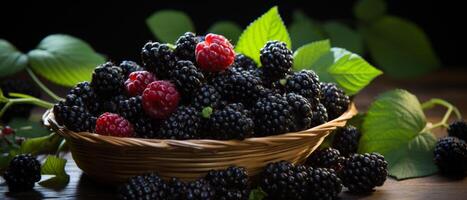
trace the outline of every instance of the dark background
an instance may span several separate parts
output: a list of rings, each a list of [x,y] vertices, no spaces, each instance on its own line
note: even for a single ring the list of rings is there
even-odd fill
[[[61,1],[57,2],[43,1],[38,2],[18,1],[0,6],[0,37],[11,42],[21,51],[26,52],[35,47],[42,38],[49,34],[58,33],[66,33],[83,39],[88,42],[98,51],[108,56],[111,60],[135,59],[139,61],[138,54],[141,47],[146,41],[155,39],[145,24],[145,19],[155,11],[161,9],[173,9],[185,11],[193,20],[198,33],[204,33],[209,26],[218,20],[230,20],[235,21],[243,27],[275,5],[279,5],[279,10],[286,23],[290,24],[292,12],[299,8],[312,18],[320,20],[338,19],[348,21],[353,18],[353,6],[356,1],[329,0],[323,1],[266,1],[262,0],[241,2],[241,1],[192,1],[153,1],[114,1],[103,4],[96,4],[97,1]],[[445,66],[452,67],[459,67],[464,66],[465,51],[461,51],[466,37],[465,27],[464,7],[460,1],[417,1],[387,0],[388,8],[388,13],[408,19],[418,24],[424,29]]]

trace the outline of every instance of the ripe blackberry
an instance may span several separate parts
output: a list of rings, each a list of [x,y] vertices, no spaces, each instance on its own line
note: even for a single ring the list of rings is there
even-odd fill
[[[274,41],[270,41],[266,43],[264,47],[260,51],[260,58],[261,62],[265,75],[269,77],[274,80],[278,80],[284,78],[287,72],[292,68],[293,60],[293,56],[292,51],[288,49],[286,43],[278,41]]]
[[[66,126],[68,130],[79,132],[92,132],[94,129],[96,121],[96,117],[95,117],[86,109],[81,105],[67,105],[67,101],[62,101],[54,105],[53,112],[56,120],[58,124]],[[73,96],[72,94],[68,96]]]
[[[253,75],[247,71],[238,72],[228,71],[216,77],[213,81],[213,86],[222,94],[223,98],[231,102],[240,102],[249,105],[254,104],[258,98],[260,98],[262,94],[261,93],[264,88],[262,87],[260,78]]]
[[[332,83],[321,83],[321,87],[323,96],[321,100],[321,102],[326,108],[328,115],[329,119],[334,119],[338,117],[344,113],[347,110],[350,103],[349,97],[346,95],[342,89],[338,88],[336,84]]]
[[[277,94],[271,94],[266,97],[260,98],[252,108],[252,112],[254,117],[255,127],[255,135],[260,136],[276,135],[288,132],[293,125],[294,118],[292,106],[288,103],[286,98],[284,96]]]
[[[198,65],[203,71],[212,72],[218,72],[226,70],[234,61],[235,56],[235,52],[232,45],[224,36],[210,33],[205,36],[205,41],[200,42],[196,45],[195,52],[196,60]]]
[[[247,56],[243,54],[237,54],[235,57],[234,62],[230,67],[232,70],[240,72],[241,71],[245,71],[256,70],[257,68],[257,66],[254,60]]]
[[[250,112],[246,111],[241,103],[236,104],[229,104],[224,108],[219,110],[215,110],[210,117],[207,123],[209,128],[208,132],[212,138],[222,140],[237,139],[241,140],[245,138],[250,137],[254,132],[254,124],[253,120],[250,116]]]
[[[186,192],[187,188],[186,183],[176,178],[171,178],[167,183],[168,187],[167,192],[167,194],[170,194],[167,199],[170,200],[185,200]]]
[[[436,145],[434,152],[434,161],[442,173],[453,176],[464,176],[467,169],[467,145],[464,141],[454,137],[446,137],[439,140]]]
[[[151,174],[146,174],[130,178],[124,185],[119,188],[119,195],[121,199],[126,200],[132,200],[136,199],[143,200],[166,200],[171,194],[166,192],[168,188],[167,184],[155,173],[149,173]]]
[[[181,140],[186,139],[197,139],[201,137],[200,135],[201,117],[199,113],[195,108],[186,106],[179,106],[171,116],[163,122],[161,126],[159,135],[163,138],[170,139],[177,139]]]
[[[108,62],[96,67],[92,75],[91,87],[95,90],[97,94],[105,96],[111,96],[119,93],[123,90],[124,76],[121,67],[115,66],[112,62]]]
[[[118,113],[126,119],[130,121],[130,122],[134,122],[138,119],[144,114],[144,111],[142,107],[142,97],[140,96],[135,96],[137,97],[132,97],[128,99],[122,100],[119,103],[118,109]]]
[[[292,92],[300,95],[307,98],[314,107],[318,104],[321,97],[321,88],[318,76],[313,71],[307,70],[301,70],[303,71],[296,72],[286,78],[284,87],[285,87],[286,92],[290,93]]]
[[[467,141],[467,123],[464,121],[456,121],[452,123],[451,123],[448,128],[447,131],[449,136],[456,137],[462,140]]]
[[[100,113],[109,112],[113,113],[117,113],[119,112],[119,108],[120,102],[128,99],[128,97],[120,94],[121,95],[116,95],[109,98],[107,97],[101,98],[100,101],[99,106],[100,104]]]
[[[83,82],[79,83],[73,88],[68,92],[66,99],[68,101],[73,101],[77,99],[79,99],[84,105],[84,106],[89,112],[93,114],[97,114],[99,111],[100,104],[98,100],[98,96],[94,90],[89,82]],[[75,103],[70,104],[77,105],[76,101]]]
[[[36,97],[40,97],[40,92],[34,84],[27,80],[13,79],[5,79],[0,81],[0,88],[2,91],[4,96],[8,98],[12,98],[8,93],[21,93],[29,95]],[[9,122],[12,119],[17,117],[24,118],[28,118],[30,115],[32,108],[33,110],[33,105],[27,104],[15,104],[17,105],[10,106],[2,116],[0,120],[5,123]],[[0,108],[4,106],[4,103],[0,103]]]
[[[175,68],[171,74],[171,78],[177,87],[178,91],[179,91],[183,94],[185,98],[192,98],[193,94],[196,93],[205,81],[203,73],[190,61],[185,60],[177,61]]]
[[[304,130],[311,128],[312,118],[313,120],[312,111],[312,107],[308,100],[304,97],[300,95],[293,93],[289,93],[286,95],[288,103],[292,106],[293,110],[293,114],[295,115],[294,120],[294,124],[293,131],[297,131]]]
[[[353,154],[345,161],[344,166],[339,175],[344,185],[348,188],[350,192],[357,193],[364,193],[371,192],[374,187],[383,185],[387,177],[388,173],[387,165],[388,165],[383,156],[377,153],[366,153],[364,154]]]
[[[142,95],[143,92],[147,85],[157,80],[155,76],[150,72],[146,71],[137,71],[129,74],[128,78],[125,82],[124,84],[126,92],[129,96],[133,96]]]
[[[144,69],[148,71],[152,72],[160,79],[165,79],[169,78],[170,73],[174,67],[177,59],[174,53],[170,47],[166,44],[161,44],[157,42],[147,42],[143,47],[141,51],[141,57],[143,64]]]
[[[359,141],[361,135],[360,131],[355,128],[354,126],[350,125],[347,126],[343,128],[338,128],[338,129],[334,131],[334,135],[332,145],[332,147],[336,149],[340,152],[342,156],[346,157],[352,154],[357,152]]]
[[[176,42],[176,47],[174,51],[176,56],[181,60],[188,60],[194,63],[196,62],[195,54],[195,50],[196,46],[200,41],[199,39],[194,33],[190,32],[186,32],[184,35],[180,36]]]
[[[318,106],[313,108],[313,112],[312,117],[313,115],[312,122],[312,127],[320,125],[326,123],[328,120],[328,116],[327,111],[324,105],[320,103],[317,105]]]
[[[125,60],[120,63],[119,66],[122,70],[122,72],[124,76],[125,80],[129,75],[131,73],[137,71],[141,71],[144,69],[141,66],[136,63],[137,62]]]
[[[194,107],[200,111],[204,108],[206,107],[210,107],[213,109],[217,109],[220,104],[221,98],[221,94],[211,85],[205,84],[200,88],[194,96],[193,103],[192,102],[193,107]]]
[[[333,169],[319,168],[309,168],[308,172],[309,174],[308,187],[309,195],[308,199],[337,199],[339,194],[342,190],[342,182]]]
[[[204,177],[210,184],[210,185],[214,187],[216,195],[216,199],[225,200],[247,200],[249,196],[250,191],[248,175],[245,168],[232,166],[224,170],[212,170]]]
[[[340,152],[336,149],[330,148],[326,148],[324,149],[320,149],[313,152],[307,159],[306,163],[311,166],[317,168],[328,168],[333,169],[337,171],[340,171],[345,160],[345,158],[341,156]]]
[[[142,96],[143,108],[147,115],[155,119],[166,119],[177,107],[179,103],[180,99],[180,95],[175,86],[171,82],[167,81],[156,81],[149,84],[144,91]]]
[[[215,190],[206,180],[202,179],[198,179],[198,180],[193,181],[186,184],[186,188],[185,197],[186,200],[212,200],[216,199],[216,195]]]
[[[122,117],[117,114],[111,113],[105,112],[107,113],[104,113],[97,119],[96,124],[95,131],[97,134],[104,135],[120,137],[132,137],[135,135],[133,126],[129,121]]]
[[[154,120],[144,115],[141,115],[140,117],[136,119],[133,123],[136,136],[142,138],[148,138],[152,139],[155,138],[159,138],[158,131],[159,133],[160,127],[160,122],[156,120]]]
[[[4,178],[8,187],[11,192],[18,192],[31,190],[34,186],[36,181],[37,183],[41,178],[41,165],[39,161],[34,157],[30,154],[21,154],[15,156],[10,162],[8,166],[3,175],[3,179]]]
[[[265,191],[267,194],[268,199],[276,200],[289,199],[293,200],[298,199],[306,199],[308,194],[308,183],[309,177],[307,168],[303,166],[299,166],[295,167],[290,163],[286,161],[281,161],[279,162],[271,163],[266,166],[266,168],[261,175],[260,184],[261,189]]]

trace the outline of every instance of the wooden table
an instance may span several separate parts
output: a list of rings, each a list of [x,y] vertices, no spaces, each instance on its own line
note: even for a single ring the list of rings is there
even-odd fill
[[[384,91],[396,88],[404,88],[417,95],[422,102],[435,97],[446,99],[457,106],[466,117],[467,115],[467,70],[460,70],[455,72],[442,71],[433,76],[421,79],[417,79],[409,81],[396,81],[383,78],[377,79],[374,83],[359,94],[355,99],[360,110],[362,111],[366,110],[374,97]],[[376,191],[370,195],[359,196],[350,194],[344,190],[340,195],[341,199],[387,199],[391,200],[410,199],[426,199],[463,200],[467,200],[467,178],[455,180],[438,175],[433,176],[399,181],[389,178],[383,186],[376,189]],[[36,185],[35,191],[19,194],[13,194],[7,193],[7,188],[5,184],[0,185],[0,199],[49,199],[53,198],[64,199],[110,199],[115,198],[116,193],[114,188],[103,186],[94,182],[79,169],[69,155],[66,155],[69,159],[66,167],[68,172],[71,176],[70,183],[64,188],[53,190]],[[444,109],[435,109],[427,112],[429,120],[434,122],[439,121],[444,113]],[[436,135],[440,137],[446,134],[444,130],[436,130]],[[0,182],[4,181],[0,177]]]

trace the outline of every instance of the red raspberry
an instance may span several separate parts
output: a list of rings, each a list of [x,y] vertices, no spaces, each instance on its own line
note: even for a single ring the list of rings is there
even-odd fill
[[[130,73],[130,74],[128,78],[125,82],[125,86],[127,94],[131,96],[134,96],[141,95],[148,84],[157,80],[155,76],[151,73],[147,71],[137,71]]]
[[[99,117],[96,122],[96,126],[95,129],[97,134],[121,137],[134,137],[135,135],[133,126],[129,121],[122,117],[117,114],[106,112],[99,116]]]
[[[206,34],[205,41],[198,43],[195,50],[196,60],[199,65],[201,69],[211,72],[217,72],[222,71],[228,68],[234,61],[235,57],[235,53],[232,45],[224,36],[215,34]]]
[[[155,119],[164,119],[168,117],[177,107],[180,100],[180,96],[178,91],[176,89],[175,85],[168,81],[156,81],[149,84],[146,88],[143,93],[142,98],[143,107],[146,113],[151,117]]]
[[[6,136],[14,133],[14,130],[9,126],[5,126],[1,131],[1,135],[2,135]]]

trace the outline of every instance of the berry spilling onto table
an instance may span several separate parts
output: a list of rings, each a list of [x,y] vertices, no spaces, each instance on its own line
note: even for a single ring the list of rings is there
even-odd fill
[[[316,72],[304,70],[295,72],[291,69],[293,65],[293,52],[281,41],[268,41],[260,51],[259,64],[246,55],[235,52],[232,44],[223,35],[211,34],[201,37],[193,33],[187,32],[181,36],[174,45],[152,42],[146,43],[141,50],[141,66],[135,61],[123,61],[119,64],[108,62],[96,67],[93,73],[91,82],[82,82],[69,91],[65,99],[54,106],[54,113],[56,121],[70,130],[78,132],[92,132],[103,135],[123,137],[132,137],[166,139],[213,139],[220,140],[243,139],[251,137],[261,137],[305,130],[339,117],[347,110],[350,102],[343,90],[333,83],[321,83]]]

